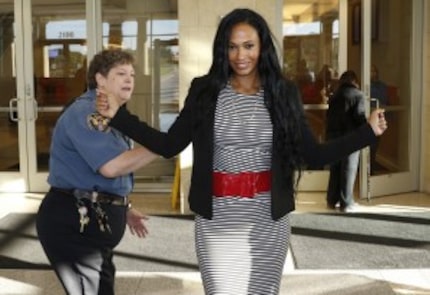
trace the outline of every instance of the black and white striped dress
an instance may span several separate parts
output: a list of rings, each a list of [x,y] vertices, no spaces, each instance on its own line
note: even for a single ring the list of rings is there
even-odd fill
[[[275,222],[271,217],[270,192],[258,194],[255,198],[223,197],[213,197],[213,219],[209,220],[197,215],[195,226],[196,250],[205,291],[207,295],[241,295],[278,294],[281,277],[287,251],[290,228],[288,219],[288,215]],[[254,95],[244,95],[235,93],[231,86],[227,85],[220,93],[217,103],[215,117],[215,128],[214,171],[219,171],[231,173],[244,172],[258,172],[270,170],[271,164],[272,134],[272,126],[269,115],[264,103],[262,90]]]

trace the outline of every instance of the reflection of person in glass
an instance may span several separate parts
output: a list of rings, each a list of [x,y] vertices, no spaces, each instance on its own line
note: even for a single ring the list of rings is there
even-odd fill
[[[314,82],[314,77],[313,73],[309,68],[305,59],[301,59],[299,62],[297,67],[296,82],[299,86],[300,87],[302,87]]]
[[[76,70],[74,78],[75,86],[77,86],[77,89],[84,91],[88,90],[87,89],[87,84],[86,80],[87,74],[87,61],[86,56],[84,59],[83,57],[82,65]]]
[[[304,103],[311,104],[320,103],[320,94],[319,94],[315,84],[314,74],[309,68],[305,59],[301,59],[298,64],[297,68],[297,72],[295,76],[295,81],[301,93],[302,98]]]
[[[326,118],[326,140],[332,140],[341,137],[360,127],[366,122],[365,109],[365,101],[364,94],[360,91],[356,74],[352,71],[346,71],[341,76],[339,80],[339,86],[329,101],[329,107]],[[340,160],[330,165],[330,171],[329,182],[327,192],[327,206],[334,209],[339,204],[341,211],[347,212],[354,210],[354,187],[359,161],[359,151],[354,152],[345,156]]]
[[[127,223],[132,233],[142,238],[148,233],[143,221],[146,217],[135,209],[129,207],[128,197],[133,185],[132,172],[154,159],[156,155],[142,147],[132,148],[130,140],[107,124],[108,120],[97,113],[95,108],[96,88],[102,88],[115,94],[119,104],[123,104],[129,100],[134,88],[134,78],[133,57],[126,52],[115,50],[106,50],[95,55],[90,65],[88,73],[89,90],[76,99],[66,108],[57,121],[53,134],[50,155],[48,183],[52,186],[42,202],[38,212],[36,225],[39,239],[48,258],[67,294],[100,294],[107,295],[114,294],[115,267],[113,263],[113,248],[121,241]]]
[[[288,213],[294,210],[295,173],[305,163],[321,165],[366,146],[385,130],[386,124],[380,109],[371,115],[370,124],[365,124],[352,134],[328,144],[318,144],[307,124],[297,88],[294,83],[284,78],[272,36],[266,21],[257,13],[248,9],[236,9],[223,17],[217,30],[213,46],[213,60],[208,74],[193,80],[183,108],[167,133],[157,131],[118,105],[110,94],[101,96],[97,99],[98,111],[111,119],[110,125],[124,132],[151,150],[171,158],[193,143],[193,163],[189,202],[191,208],[195,213],[195,245],[204,287],[206,294],[278,294],[290,231]]]
[[[334,91],[335,87],[335,73],[334,69],[330,66],[326,64],[322,66],[322,68],[318,74],[315,84],[316,84],[316,88],[318,89],[321,96],[321,103],[328,103],[329,98],[331,97]]]

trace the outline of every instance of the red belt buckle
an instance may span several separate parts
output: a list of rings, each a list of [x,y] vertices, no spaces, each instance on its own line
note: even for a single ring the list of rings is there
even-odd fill
[[[217,172],[213,172],[213,195],[218,197],[227,196],[237,196],[241,197],[250,198],[254,197],[257,193],[269,191],[271,187],[271,175],[270,171],[264,171],[255,173],[253,172],[229,173]]]

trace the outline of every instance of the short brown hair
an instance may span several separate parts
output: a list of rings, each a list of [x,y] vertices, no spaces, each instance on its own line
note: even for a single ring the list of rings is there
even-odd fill
[[[87,75],[88,89],[95,89],[97,86],[96,77],[97,72],[106,77],[110,70],[114,67],[118,65],[129,64],[133,65],[135,61],[133,55],[123,50],[119,49],[109,49],[101,51],[94,56],[89,66]]]

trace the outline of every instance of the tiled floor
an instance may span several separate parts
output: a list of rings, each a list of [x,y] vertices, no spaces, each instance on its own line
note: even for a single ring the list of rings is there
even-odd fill
[[[323,294],[373,294],[377,295],[390,294],[409,294],[413,295],[430,294],[430,267],[423,269],[404,269],[380,270],[376,269],[364,270],[328,270],[324,271],[306,270],[296,270],[290,256],[288,256],[284,271],[280,294],[314,295]],[[178,273],[174,272],[153,273],[127,272],[118,272],[116,285],[117,295],[153,294],[162,295],[197,295],[203,294],[199,273],[195,272]],[[40,270],[0,270],[0,294],[52,295],[63,294],[59,285],[52,271]],[[370,200],[370,202],[358,200],[360,212],[401,211],[430,211],[430,194],[412,193],[381,197]],[[0,202],[8,206],[0,206],[0,218],[11,212],[35,212],[43,195],[37,194],[0,194]],[[179,211],[171,209],[171,201],[169,195],[141,194],[132,195],[134,206],[139,208],[147,214],[175,214]],[[327,212],[323,193],[300,193],[297,198],[297,212]],[[334,275],[348,278],[348,283],[342,282],[332,283]],[[388,283],[392,289],[388,291],[379,287]],[[313,287],[311,293],[309,287],[311,283]]]

